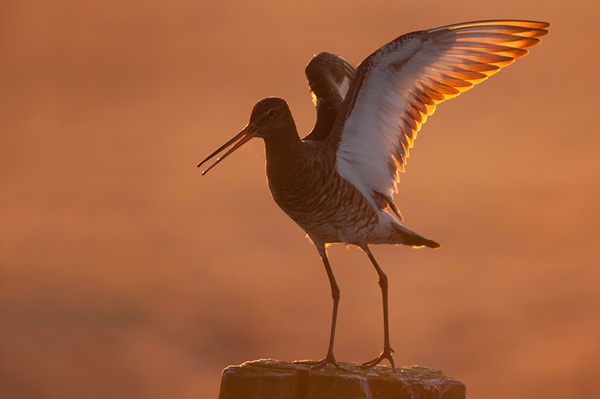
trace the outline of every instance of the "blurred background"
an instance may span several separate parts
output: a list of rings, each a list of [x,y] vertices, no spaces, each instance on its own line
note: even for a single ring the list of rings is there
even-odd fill
[[[378,245],[372,250],[390,279],[391,337],[397,364],[429,366],[464,382],[472,398],[588,398],[594,395],[600,362],[600,281],[598,227],[600,220],[599,100],[598,5],[591,1],[547,1],[543,7],[519,0],[488,3],[465,0],[449,2],[363,1],[152,1],[3,1],[0,11],[0,398],[216,398],[223,367],[259,358],[287,360],[323,357],[327,347],[331,307],[329,286],[321,261],[304,234],[272,201],[265,181],[263,142],[253,141],[203,178],[195,164],[243,128],[256,101],[270,94],[288,99],[301,134],[308,133],[316,119],[303,70],[312,55],[325,50],[343,55],[356,64],[381,45],[404,33],[465,21],[498,18],[532,19],[552,22],[551,34],[527,56],[470,92],[442,105],[421,131],[396,198],[408,227],[443,244],[439,251]],[[366,256],[356,249],[333,246],[328,253],[342,292],[336,346],[338,360],[356,362],[372,359],[382,348],[381,298],[376,274]]]

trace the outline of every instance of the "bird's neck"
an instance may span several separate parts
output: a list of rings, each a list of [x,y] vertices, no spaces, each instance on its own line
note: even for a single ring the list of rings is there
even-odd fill
[[[284,176],[296,169],[296,164],[301,157],[304,149],[301,141],[295,128],[279,134],[274,137],[268,137],[264,139],[265,143],[266,161],[267,173],[270,179]]]

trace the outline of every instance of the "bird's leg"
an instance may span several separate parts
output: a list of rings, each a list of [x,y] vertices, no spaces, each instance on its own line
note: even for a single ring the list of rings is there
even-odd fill
[[[335,358],[333,351],[337,315],[340,296],[340,291],[337,284],[328,260],[325,247],[316,246],[322,259],[329,279],[333,301],[333,310],[331,328],[329,345],[326,357],[324,359],[316,361],[297,361],[293,363],[299,363],[312,365],[312,368],[323,368],[328,364],[332,364],[339,368],[340,368]]]
[[[372,360],[362,364],[363,367],[368,368],[372,367],[380,363],[385,359],[386,359],[390,362],[392,369],[395,369],[395,364],[392,356],[393,350],[390,345],[389,332],[388,305],[388,284],[387,277],[378,264],[367,246],[362,248],[368,255],[378,274],[379,278],[379,283],[382,292],[383,306],[384,334],[384,346],[383,351],[379,356]]]

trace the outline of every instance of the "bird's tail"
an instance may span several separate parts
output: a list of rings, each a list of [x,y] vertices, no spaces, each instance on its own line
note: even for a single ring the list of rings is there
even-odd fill
[[[442,246],[439,243],[424,237],[400,224],[398,223],[394,224],[394,226],[398,234],[398,243],[415,247],[421,247],[438,248]]]

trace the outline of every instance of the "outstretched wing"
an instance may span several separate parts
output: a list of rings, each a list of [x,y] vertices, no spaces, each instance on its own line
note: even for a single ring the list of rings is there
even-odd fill
[[[529,52],[525,48],[540,43],[538,37],[547,35],[549,23],[540,22],[507,20],[470,22],[406,34],[385,45],[367,58],[360,65],[327,143],[336,151],[336,165],[338,173],[357,187],[373,205],[380,209],[390,206],[400,217],[392,198],[399,176],[399,172],[404,170],[408,153],[421,126],[434,111],[437,104],[454,97],[486,79]]]
[[[305,70],[311,92],[317,111],[317,120],[315,126],[310,134],[303,139],[307,140],[322,141],[328,136],[346,96],[355,72],[355,69],[352,64],[342,57],[326,52],[322,52],[316,56],[310,61]]]

